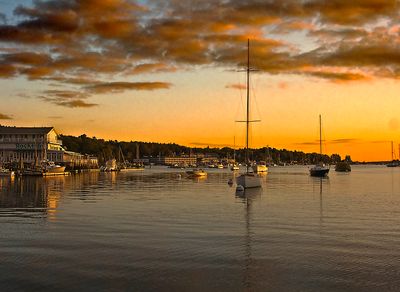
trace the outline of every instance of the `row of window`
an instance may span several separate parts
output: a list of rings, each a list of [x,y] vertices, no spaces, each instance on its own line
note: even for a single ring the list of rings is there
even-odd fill
[[[0,139],[5,138],[22,138],[26,139],[30,138],[34,139],[35,138],[42,138],[45,136],[41,134],[9,134],[0,134]]]

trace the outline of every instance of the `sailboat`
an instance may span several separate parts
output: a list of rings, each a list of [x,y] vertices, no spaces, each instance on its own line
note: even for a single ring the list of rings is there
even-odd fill
[[[391,141],[391,154],[392,158],[391,162],[386,165],[388,167],[396,167],[400,166],[399,161],[396,161],[395,158],[394,150],[393,145],[393,141]],[[400,154],[400,148],[399,150],[399,156]]]
[[[320,162],[309,170],[311,176],[319,177],[323,177],[327,175],[329,172],[329,168],[325,166],[322,162]],[[319,115],[319,126],[320,140],[319,142],[320,146],[320,156],[322,156],[322,128],[321,115]]]
[[[249,92],[250,84],[250,70],[251,72],[250,65],[250,42],[248,38],[247,55],[247,70],[246,68],[247,76],[247,88],[246,111],[246,121],[244,121],[246,124],[246,140],[245,155],[246,169],[246,173],[242,174],[236,178],[237,183],[238,187],[241,186],[245,189],[248,188],[254,188],[261,187],[261,181],[259,177],[252,172],[249,172],[250,161],[249,160],[249,128],[250,122],[255,122],[249,120],[250,112],[250,97]]]

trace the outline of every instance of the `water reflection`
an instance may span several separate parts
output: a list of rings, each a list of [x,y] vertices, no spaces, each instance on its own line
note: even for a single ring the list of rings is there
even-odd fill
[[[63,191],[65,180],[64,176],[50,179],[46,178],[28,177],[18,178],[13,179],[3,178],[0,181],[0,216],[7,217],[47,217],[52,220],[55,217],[56,211]]]
[[[89,192],[88,189],[96,186],[99,180],[99,173],[89,173],[84,175],[79,175],[51,177],[18,177],[14,179],[4,178],[0,178],[0,216],[5,217],[16,217],[45,218],[50,221],[56,219],[57,212],[61,200],[66,191],[73,190],[79,190],[79,195],[81,199],[85,199],[85,195]],[[111,183],[114,180],[110,179]]]
[[[254,260],[252,256],[252,245],[254,234],[251,227],[252,215],[252,204],[257,200],[261,199],[262,189],[260,188],[254,188],[252,189],[246,189],[243,191],[236,191],[235,196],[241,200],[245,206],[245,210],[244,217],[245,221],[244,252],[243,282],[243,285],[246,291],[252,291],[254,287],[255,277],[253,277],[253,270],[255,265]]]

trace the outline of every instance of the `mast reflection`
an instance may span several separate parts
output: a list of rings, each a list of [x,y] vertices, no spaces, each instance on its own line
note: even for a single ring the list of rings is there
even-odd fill
[[[252,275],[253,273],[252,269],[254,265],[253,263],[254,261],[252,257],[252,245],[254,234],[251,229],[252,213],[252,203],[261,198],[262,188],[255,188],[253,189],[245,189],[245,191],[236,191],[235,196],[241,200],[245,206],[245,214],[244,212],[245,220],[245,228],[246,226],[244,246],[245,252],[245,258],[243,270],[244,273],[243,278],[243,285],[246,291],[252,291],[253,287],[253,279]]]

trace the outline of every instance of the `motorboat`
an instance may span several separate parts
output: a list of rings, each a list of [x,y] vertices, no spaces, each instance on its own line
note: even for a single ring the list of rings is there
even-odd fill
[[[239,170],[239,166],[236,164],[235,164],[231,166],[231,170],[234,171]]]
[[[202,169],[193,169],[185,172],[187,173],[187,174],[192,177],[203,177],[207,176],[207,172]]]
[[[253,172],[258,173],[264,173],[268,172],[268,168],[265,161],[260,161],[260,162],[255,164],[252,166]]]
[[[335,171],[340,172],[351,172],[351,168],[350,164],[346,161],[339,161],[341,162],[337,162],[335,166]]]
[[[328,174],[330,169],[326,166],[323,164],[319,165],[317,165],[311,168],[310,169],[310,175],[316,177],[324,177]]]
[[[53,161],[46,160],[42,162],[42,164],[43,172],[48,173],[64,173],[66,167],[64,166],[58,165],[53,162]]]

